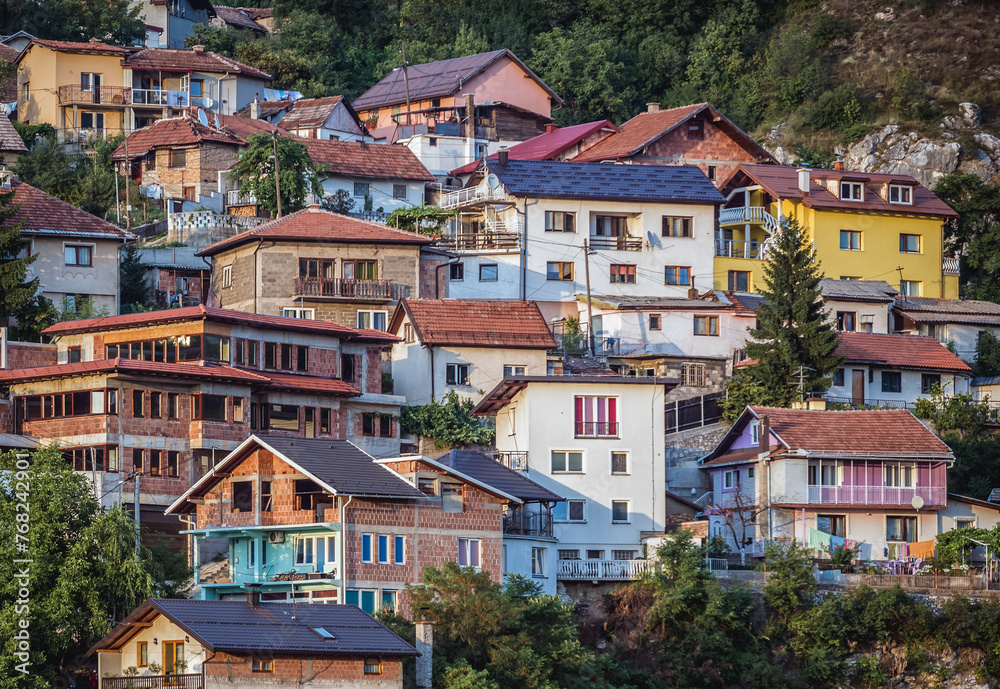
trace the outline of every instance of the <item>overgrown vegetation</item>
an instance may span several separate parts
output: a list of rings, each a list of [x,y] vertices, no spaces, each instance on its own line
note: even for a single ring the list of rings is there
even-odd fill
[[[253,194],[257,198],[259,205],[276,217],[278,208],[274,157],[277,152],[278,176],[280,181],[281,211],[284,216],[302,208],[309,194],[322,196],[322,186],[305,144],[288,137],[273,137],[263,133],[250,135],[246,141],[247,147],[238,154],[238,160],[229,173],[228,178],[237,184],[241,195]]]
[[[474,405],[470,398],[461,399],[454,390],[447,392],[443,402],[433,400],[423,405],[408,405],[401,408],[400,422],[401,430],[410,434],[434,439],[437,449],[453,445],[459,446],[474,445],[490,445],[493,441],[496,431],[486,420],[475,417],[471,413]]]

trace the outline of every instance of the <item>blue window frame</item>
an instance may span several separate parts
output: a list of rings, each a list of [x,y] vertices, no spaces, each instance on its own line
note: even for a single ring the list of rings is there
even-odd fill
[[[368,533],[364,533],[362,536],[362,562],[368,563],[372,562],[372,534]]]
[[[399,565],[405,564],[405,536],[398,535],[394,537],[394,564]]]
[[[389,536],[381,533],[378,537],[378,562],[384,564],[389,563]]]

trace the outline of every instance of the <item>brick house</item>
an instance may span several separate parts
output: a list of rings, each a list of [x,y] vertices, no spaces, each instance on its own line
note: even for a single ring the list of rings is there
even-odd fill
[[[385,607],[410,612],[406,584],[421,583],[424,566],[440,567],[448,561],[487,570],[496,582],[503,578],[503,505],[512,502],[520,505],[524,501],[446,465],[416,455],[376,460],[346,440],[306,439],[251,436],[167,509],[167,514],[194,517],[194,553],[199,557],[204,539],[227,539],[229,550],[228,574],[215,582],[201,581],[201,561],[194,562],[203,599],[243,597],[245,584],[260,584],[263,600],[288,600],[292,595],[302,602],[355,604],[370,613]]]
[[[598,142],[573,159],[577,162],[625,162],[637,164],[670,165],[693,165],[698,167],[718,186],[725,182],[741,163],[776,163],[775,159],[762,147],[709,103],[702,103],[660,111],[659,104],[650,104],[648,110],[621,125],[618,132]]]
[[[317,206],[311,206],[209,246],[197,253],[213,260],[212,289],[217,296],[219,306],[246,312],[332,320],[346,326],[386,330],[391,307],[402,297],[419,296],[420,249],[431,242],[428,237],[322,210]]]
[[[295,606],[291,604],[261,602],[261,593],[251,592],[243,600],[215,601],[181,599],[148,599],[91,648],[88,655],[98,653],[98,689],[126,689],[130,687],[200,689],[204,687],[283,686],[307,682],[310,687],[329,689],[349,687],[380,689],[403,689],[402,659],[418,655],[416,650],[382,624],[352,606]]]
[[[0,384],[14,401],[13,427],[5,430],[60,444],[74,468],[91,476],[106,505],[135,499],[133,472],[140,472],[140,503],[147,522],[176,533],[176,520],[163,520],[163,510],[228,453],[253,433],[270,436],[347,438],[374,455],[391,456],[399,453],[399,434],[393,416],[397,415],[402,398],[381,394],[381,356],[393,338],[373,331],[359,331],[332,323],[255,315],[200,306],[155,312],[59,323],[44,332],[54,339],[58,364],[0,371]]]

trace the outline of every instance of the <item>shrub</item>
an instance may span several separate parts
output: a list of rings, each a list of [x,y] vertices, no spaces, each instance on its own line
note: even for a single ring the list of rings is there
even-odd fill
[[[828,129],[833,130],[841,130],[859,123],[865,113],[858,89],[852,84],[843,84],[834,90],[825,92],[811,105],[805,109],[805,125],[814,130]]]

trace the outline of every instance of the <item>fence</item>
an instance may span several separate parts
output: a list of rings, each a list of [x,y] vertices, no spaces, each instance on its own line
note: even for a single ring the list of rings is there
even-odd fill
[[[928,590],[981,591],[989,589],[985,579],[982,575],[953,576],[935,575],[931,574],[923,575],[873,574],[855,573],[847,573],[835,570],[819,572],[818,584],[853,588],[863,586],[874,588],[891,588],[898,585],[905,590],[915,591]],[[771,573],[760,571],[721,569],[710,568],[715,576],[721,579],[762,584],[766,582]]]
[[[202,674],[173,674],[166,675],[106,677],[101,679],[101,689],[202,689]]]
[[[700,427],[720,421],[722,417],[721,400],[725,397],[725,393],[719,392],[667,403],[665,410],[665,426],[667,435],[681,431]]]
[[[351,298],[381,300],[392,300],[392,282],[388,280],[371,280],[332,278],[307,278],[299,277],[295,279],[294,296],[307,297]]]
[[[522,509],[516,509],[503,516],[503,533],[513,535],[535,536],[552,537],[553,533],[552,515],[547,512],[529,512]]]
[[[655,565],[654,561],[646,560],[558,560],[557,565],[557,579],[566,580],[589,580],[593,581],[610,580],[627,581],[636,579],[642,574]]]

